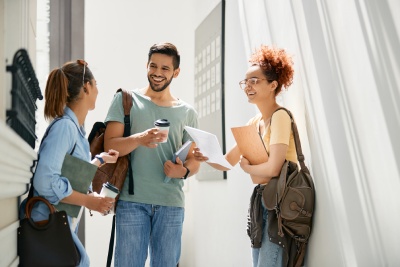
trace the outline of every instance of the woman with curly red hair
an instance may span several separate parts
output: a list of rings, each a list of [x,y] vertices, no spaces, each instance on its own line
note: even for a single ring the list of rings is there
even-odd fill
[[[276,110],[280,108],[276,100],[277,95],[282,91],[283,87],[287,88],[292,84],[294,72],[292,59],[284,49],[263,45],[253,53],[249,60],[251,64],[246,73],[246,78],[238,83],[247,97],[249,102],[256,105],[260,113],[251,119],[247,124],[255,125],[261,135],[269,156],[268,161],[258,165],[251,165],[247,159],[242,157],[239,149],[236,144],[225,156],[228,162],[233,166],[239,162],[242,169],[249,174],[253,183],[257,184],[252,195],[249,212],[249,222],[247,231],[251,240],[253,259],[253,267],[286,266],[287,259],[282,248],[278,245],[270,241],[267,230],[268,226],[268,212],[261,198],[263,188],[272,178],[278,176],[285,160],[297,162],[297,158],[293,134],[291,128],[291,119],[285,110]],[[197,147],[193,153],[197,161],[206,161],[209,159],[203,155]],[[217,164],[209,163],[213,167],[220,170],[228,170]]]

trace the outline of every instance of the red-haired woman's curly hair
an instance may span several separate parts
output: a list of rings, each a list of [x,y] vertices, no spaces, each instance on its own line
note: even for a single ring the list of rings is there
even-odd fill
[[[255,51],[250,58],[249,62],[255,65],[259,65],[263,71],[264,74],[269,81],[277,80],[278,85],[275,91],[275,95],[278,95],[281,91],[282,87],[288,88],[292,84],[293,80],[294,71],[292,57],[286,53],[285,49],[271,47],[269,46],[263,45]]]

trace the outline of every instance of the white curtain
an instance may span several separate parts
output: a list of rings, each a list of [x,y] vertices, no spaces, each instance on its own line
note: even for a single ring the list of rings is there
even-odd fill
[[[400,20],[398,16],[400,9],[400,2],[396,0],[339,0],[335,1],[321,0],[280,0],[238,0],[240,16],[245,45],[249,54],[262,43],[283,47],[293,54],[296,68],[295,82],[282,97],[282,104],[293,111],[299,124],[301,140],[305,148],[306,162],[312,170],[317,190],[317,198],[313,232],[308,251],[307,266],[399,266],[400,262],[400,193],[400,141],[398,137],[400,132]]]

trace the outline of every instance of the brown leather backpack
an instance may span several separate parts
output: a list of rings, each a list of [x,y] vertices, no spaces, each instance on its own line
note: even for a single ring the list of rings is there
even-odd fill
[[[296,124],[290,111],[284,108],[280,108],[275,111],[283,109],[290,115],[293,134],[295,141],[297,156],[301,169],[299,169],[297,164],[287,160],[283,165],[279,176],[271,179],[264,189],[262,197],[265,205],[268,210],[275,210],[278,222],[278,233],[280,237],[288,236],[294,240],[297,247],[294,257],[294,266],[302,266],[306,250],[306,246],[308,242],[311,232],[315,201],[315,190],[313,180],[308,169],[305,165],[298,132]]]
[[[104,164],[103,166],[99,167],[92,182],[93,191],[100,193],[103,183],[109,182],[115,186],[121,191],[123,186],[129,169],[129,186],[132,187],[132,195],[133,193],[133,180],[130,159],[130,154],[119,158],[115,164]],[[93,127],[88,137],[88,140],[90,144],[90,150],[92,158],[104,151],[104,133],[107,126],[102,122],[96,122]],[[130,92],[121,88],[116,91],[116,93],[122,92],[123,96],[124,118],[125,127],[124,128],[124,137],[129,136],[130,134],[130,112],[132,105],[132,97]]]

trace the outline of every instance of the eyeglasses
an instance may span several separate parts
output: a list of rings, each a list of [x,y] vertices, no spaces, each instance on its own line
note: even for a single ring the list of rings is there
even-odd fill
[[[77,60],[77,61],[78,64],[82,64],[84,66],[83,71],[83,76],[82,81],[84,86],[85,82],[85,75],[86,67],[88,63],[86,61],[79,59],[81,60]]]
[[[265,78],[248,78],[250,79],[245,79],[239,82],[239,85],[242,90],[244,90],[249,86],[253,86],[257,84],[258,84],[259,81],[264,80],[269,80]]]

